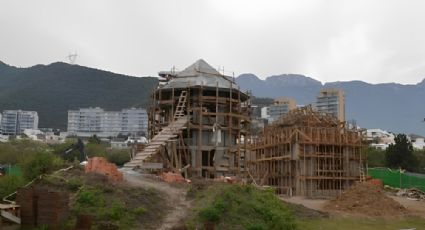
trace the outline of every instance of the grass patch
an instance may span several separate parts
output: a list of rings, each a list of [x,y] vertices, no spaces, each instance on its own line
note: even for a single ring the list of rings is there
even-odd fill
[[[139,228],[144,229],[156,229],[165,215],[166,210],[168,210],[163,194],[152,188],[137,188],[119,184],[113,185],[108,182],[105,176],[92,173],[84,174],[83,168],[75,168],[68,171],[46,177],[37,183],[50,189],[69,192],[71,197],[70,207],[71,211],[71,215],[66,225],[72,228],[75,224],[78,215],[91,215],[93,219],[92,230],[101,229],[135,229]]]
[[[215,184],[193,194],[195,198],[194,206],[192,215],[190,219],[187,223],[188,229],[201,229],[206,225],[215,225],[217,229],[233,229],[268,230],[279,229],[283,230],[290,229],[297,229],[296,224],[291,211],[275,196],[273,190],[259,190],[252,186],[247,186],[223,184]]]
[[[396,219],[369,219],[347,218],[331,218],[327,219],[308,219],[298,220],[297,223],[300,229],[311,230],[338,230],[342,229],[347,230],[377,230],[375,229],[383,230],[406,229],[414,228],[418,229],[424,229],[425,224],[425,220],[416,218]]]

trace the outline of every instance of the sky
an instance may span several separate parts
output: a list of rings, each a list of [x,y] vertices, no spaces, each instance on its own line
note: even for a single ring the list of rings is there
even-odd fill
[[[302,74],[324,82],[358,80],[374,83],[395,82],[406,84],[415,84],[425,78],[425,0],[351,0],[299,0],[295,1],[273,0],[118,0],[74,0],[70,1],[54,0],[0,0],[0,60],[11,65],[24,67],[61,61],[68,62],[67,55],[77,53],[76,64],[134,76],[157,76],[158,71],[174,68],[181,70],[201,58],[228,75],[247,73],[252,73],[263,79],[268,76],[289,73]]]

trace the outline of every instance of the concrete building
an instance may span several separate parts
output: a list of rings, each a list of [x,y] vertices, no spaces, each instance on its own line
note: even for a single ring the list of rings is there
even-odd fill
[[[278,120],[278,118],[287,114],[292,110],[296,108],[296,103],[294,99],[290,98],[283,97],[281,98],[275,99],[274,104],[270,106],[269,107],[268,111],[269,119],[268,117],[269,122],[272,122]]]
[[[383,150],[387,149],[390,144],[394,144],[395,142],[394,140],[395,136],[394,134],[384,130],[378,129],[367,129],[366,132],[366,140],[371,143],[370,146],[379,149]]]
[[[244,160],[247,147],[245,140],[249,136],[250,126],[250,99],[248,93],[242,93],[232,77],[223,75],[201,59],[180,72],[168,71],[159,72],[161,85],[156,89],[153,95],[153,103],[149,115],[150,126],[149,130],[151,139],[150,143],[129,162],[124,166],[130,168],[153,169],[167,168],[179,170],[185,168],[189,176],[199,176],[209,178],[236,175],[245,171],[245,165]]]
[[[7,135],[18,135],[22,134],[25,129],[38,129],[38,120],[39,122],[38,113],[34,111],[12,110],[4,110],[1,119],[1,130],[2,134]]]
[[[263,119],[267,119],[267,121],[270,117],[270,110],[268,106],[266,107],[262,107],[261,110],[261,118]]]
[[[331,114],[335,117],[338,118],[339,121],[344,122],[345,120],[345,101],[344,94],[343,90],[339,89],[330,88],[326,89],[322,89],[317,97],[316,103],[316,107],[317,111]]]
[[[81,108],[78,110],[72,110],[68,111],[68,134],[83,137],[88,137],[94,135],[101,137],[114,137],[120,134],[126,135],[143,136],[147,134],[148,122],[148,117],[145,109],[129,108],[131,109],[124,109],[120,111],[105,111],[98,107],[94,108]]]
[[[424,150],[425,148],[425,137],[418,135],[414,134],[410,134],[409,137],[409,138],[411,141],[413,148],[419,150]]]

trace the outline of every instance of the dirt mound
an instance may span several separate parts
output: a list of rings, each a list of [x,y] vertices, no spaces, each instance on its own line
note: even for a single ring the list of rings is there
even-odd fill
[[[385,217],[402,216],[408,214],[406,208],[405,208],[397,202],[390,198],[386,196],[383,190],[379,187],[371,184],[363,183],[358,183],[342,193],[340,196],[333,200],[330,200],[326,205],[326,209],[337,211],[341,211],[356,214],[368,216],[378,217]]]
[[[302,219],[306,219],[325,218],[329,218],[329,214],[325,212],[320,211],[308,208],[303,205],[299,204],[296,204],[288,202],[283,201],[284,204],[292,210],[295,217]]]

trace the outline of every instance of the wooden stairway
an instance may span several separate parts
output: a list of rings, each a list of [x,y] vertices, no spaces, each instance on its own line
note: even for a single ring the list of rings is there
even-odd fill
[[[187,95],[186,91],[182,91],[174,115],[172,123],[162,129],[158,134],[154,136],[144,149],[140,152],[128,163],[124,164],[124,168],[134,169],[135,168],[147,168],[158,169],[158,163],[148,163],[149,159],[153,156],[161,151],[161,149],[165,147],[167,142],[178,137],[179,133],[184,129],[188,119],[184,112],[186,101]]]

